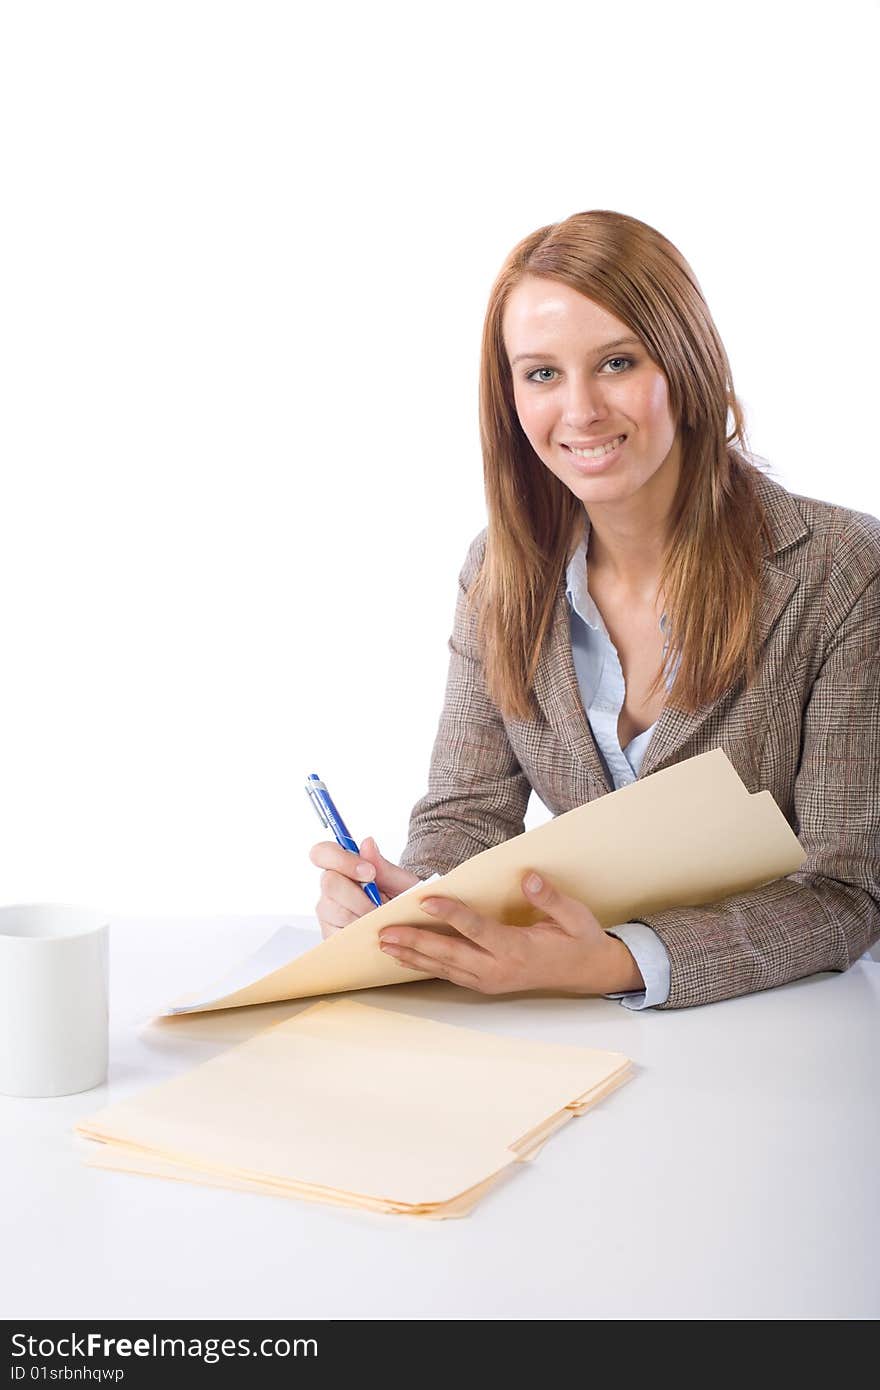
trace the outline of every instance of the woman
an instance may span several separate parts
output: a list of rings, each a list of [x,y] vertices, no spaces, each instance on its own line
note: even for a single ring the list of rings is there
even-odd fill
[[[542,988],[620,996],[629,1007],[695,1005],[774,986],[814,972],[846,969],[880,935],[880,522],[871,516],[787,492],[751,462],[726,354],[693,273],[677,249],[651,227],[623,214],[593,210],[540,229],[514,248],[493,287],[483,332],[480,411],[489,525],[471,546],[461,574],[446,697],[431,760],[428,793],[415,805],[400,866],[387,862],[370,839],[356,856],[324,842],[310,856],[324,871],[317,914],[326,935],[370,909],[359,882],[372,877],[386,898],[520,832],[532,788],[555,816],[678,761],[722,746],[750,791],[769,788],[808,856],[798,873],[710,905],[663,910],[605,933],[587,906],[528,875],[522,892],[546,917],[535,927],[511,929],[447,898],[429,901],[412,915],[424,924],[385,929],[379,943],[401,964],[486,993]],[[821,426],[830,443],[846,423],[829,418]]]

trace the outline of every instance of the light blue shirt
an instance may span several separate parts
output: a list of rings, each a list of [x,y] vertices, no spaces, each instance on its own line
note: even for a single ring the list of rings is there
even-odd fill
[[[636,781],[655,725],[643,731],[622,748],[617,733],[619,715],[625,699],[625,682],[618,654],[597,606],[589,593],[586,542],[584,535],[569,562],[566,575],[566,596],[568,600],[573,663],[584,708],[610,782],[616,790]],[[624,942],[636,961],[646,986],[644,991],[614,994],[605,997],[618,998],[628,1008],[639,1009],[664,1003],[669,996],[670,970],[668,953],[656,933],[645,924],[636,922],[614,927],[610,933]],[[666,675],[667,689],[671,686],[678,664],[678,658]],[[664,612],[659,623],[661,632],[667,632],[667,616]],[[662,654],[665,661],[669,644],[667,633]]]

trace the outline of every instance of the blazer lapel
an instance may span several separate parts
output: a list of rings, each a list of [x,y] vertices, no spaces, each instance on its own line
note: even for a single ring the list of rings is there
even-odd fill
[[[646,750],[639,776],[643,777],[659,769],[662,765],[675,760],[680,751],[698,732],[722,700],[726,699],[734,687],[730,687],[715,700],[704,705],[692,713],[686,713],[668,705],[662,710]],[[759,643],[762,648],[798,586],[798,581],[791,575],[764,560],[764,573],[757,617]]]
[[[535,696],[548,722],[557,734],[571,749],[574,755],[587,769],[603,791],[611,790],[597,746],[585,712],[572,658],[570,624],[564,572],[557,593],[551,625],[536,671],[533,687]]]

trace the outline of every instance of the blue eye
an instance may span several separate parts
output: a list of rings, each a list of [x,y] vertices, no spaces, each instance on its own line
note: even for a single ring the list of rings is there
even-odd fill
[[[608,366],[612,363],[617,362],[621,362],[626,363],[628,367],[633,365],[633,359],[626,357],[615,357],[608,360],[604,365]],[[612,372],[612,374],[623,374],[619,372]]]
[[[527,375],[527,380],[532,380],[536,377],[538,372],[551,372],[555,370],[550,368],[545,367],[537,369]]]

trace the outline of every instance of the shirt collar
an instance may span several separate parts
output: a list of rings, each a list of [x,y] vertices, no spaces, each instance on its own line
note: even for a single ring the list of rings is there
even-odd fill
[[[584,622],[594,630],[605,632],[605,626],[596,604],[589,593],[587,567],[588,529],[585,525],[576,547],[569,560],[566,572],[566,598],[571,606]]]

